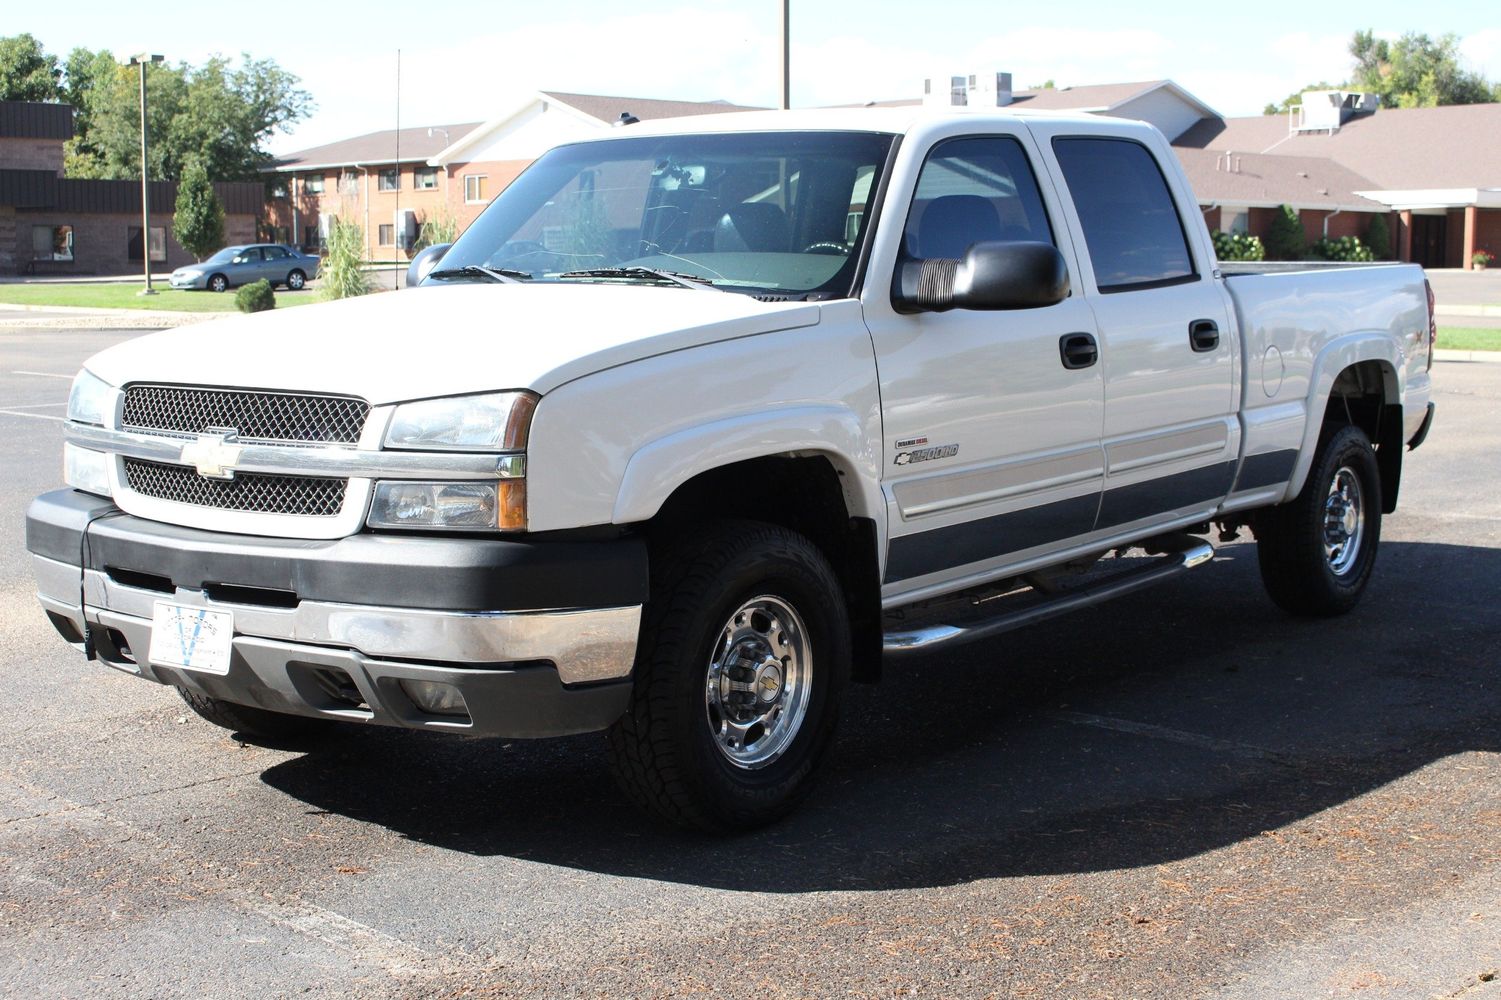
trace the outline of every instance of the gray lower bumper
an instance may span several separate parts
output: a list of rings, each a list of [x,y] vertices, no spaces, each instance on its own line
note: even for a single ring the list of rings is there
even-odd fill
[[[208,696],[285,713],[488,736],[538,737],[604,730],[626,710],[642,605],[510,611],[462,610],[301,598],[281,607],[223,599],[213,586],[170,584],[147,570],[173,566],[172,557],[187,558],[193,565],[173,579],[236,579],[217,575],[220,570],[240,572],[262,584],[269,567],[218,552],[219,536],[181,531],[168,543],[132,529],[133,518],[95,519],[91,510],[80,525],[65,505],[37,503],[27,517],[39,601],[62,637],[110,666],[145,679],[187,688]],[[162,601],[232,613],[234,628],[228,674],[221,675],[148,662],[155,604]],[[435,583],[446,576],[453,581],[448,598],[473,594],[485,567],[458,567],[459,553],[424,553],[432,561],[411,571],[436,581],[423,596],[435,603],[449,603]],[[424,711],[411,692],[434,684],[447,685],[463,697],[463,708],[442,714]],[[346,568],[365,577],[370,595],[403,596],[407,588],[378,585],[362,554]],[[310,587],[342,589],[339,562],[326,560],[319,577],[303,577]],[[100,552],[122,552],[139,561],[129,572],[100,559]],[[488,572],[512,578],[525,568],[496,566]],[[95,524],[109,524],[110,533],[95,539]]]
[[[283,713],[486,736],[529,738],[597,731],[608,727],[626,709],[640,608],[502,614],[462,614],[308,602],[295,609],[275,610],[210,601],[201,592],[167,595],[119,585],[104,575],[33,555],[39,601],[62,636],[82,651],[87,631],[93,655],[107,665],[145,679],[189,689],[211,697]],[[229,673],[222,676],[149,663],[153,605],[160,599],[234,614],[235,629]],[[437,715],[424,712],[400,682],[423,681],[449,685],[463,696],[465,715]],[[565,686],[561,664],[585,674],[593,683]]]

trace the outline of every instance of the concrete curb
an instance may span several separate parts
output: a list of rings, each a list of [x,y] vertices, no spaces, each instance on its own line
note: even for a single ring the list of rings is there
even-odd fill
[[[1439,362],[1488,363],[1501,364],[1501,351],[1475,351],[1440,349],[1434,352],[1434,359]]]

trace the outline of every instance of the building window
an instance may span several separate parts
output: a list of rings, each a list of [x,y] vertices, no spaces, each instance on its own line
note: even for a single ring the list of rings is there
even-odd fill
[[[487,175],[466,175],[464,181],[465,203],[481,203],[485,202],[485,191]]]
[[[278,181],[273,184],[271,195],[272,199],[285,199],[288,195],[288,189],[286,183],[282,181]]]
[[[303,182],[303,188],[306,194],[322,194],[324,190],[324,186],[325,180],[323,174],[307,175]]]
[[[391,224],[380,224],[378,227],[378,244],[381,246],[392,246],[394,243],[394,226]]]
[[[383,191],[395,191],[400,189],[400,175],[399,168],[393,168],[389,169],[384,169],[379,172],[378,183],[378,190]]]
[[[308,250],[315,249],[321,252],[323,249],[323,243],[321,237],[320,225],[310,225],[304,227],[304,232],[303,249]]]
[[[419,190],[430,190],[437,188],[437,169],[433,167],[422,167],[414,170],[414,187]]]
[[[73,227],[67,224],[59,226],[33,226],[32,231],[32,258],[39,260],[74,261]]]
[[[166,245],[166,229],[162,227],[151,227],[149,231],[150,249],[150,261],[155,262],[165,262],[167,258]],[[142,258],[141,247],[141,228],[137,226],[127,229],[128,251],[128,259],[139,262]]]
[[[1221,208],[1220,213],[1220,228],[1222,232],[1245,235],[1249,233],[1249,210],[1236,210]]]

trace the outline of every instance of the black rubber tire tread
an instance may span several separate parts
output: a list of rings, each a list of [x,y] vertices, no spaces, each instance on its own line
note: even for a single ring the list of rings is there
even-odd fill
[[[1333,617],[1347,613],[1357,605],[1371,575],[1376,559],[1382,518],[1380,476],[1371,442],[1363,430],[1351,424],[1326,430],[1301,493],[1290,502],[1258,513],[1254,526],[1260,571],[1267,593],[1276,604],[1290,614],[1301,617]],[[1349,466],[1360,480],[1365,519],[1362,549],[1355,565],[1338,577],[1328,565],[1323,548],[1324,505],[1330,481],[1341,466]]]
[[[197,715],[216,726],[251,737],[279,742],[318,737],[331,733],[334,725],[330,720],[280,713],[234,703],[200,694],[177,686],[179,695]]]
[[[652,592],[645,611],[630,709],[607,733],[612,770],[622,790],[639,806],[674,825],[690,830],[718,834],[743,832],[774,822],[793,810],[809,792],[836,725],[839,695],[849,675],[850,645],[848,616],[839,580],[822,553],[810,540],[785,528],[760,522],[727,520],[707,523],[652,551]],[[756,772],[738,772],[718,755],[702,718],[703,672],[707,664],[707,649],[725,618],[751,590],[777,593],[777,587],[752,584],[757,564],[768,568],[762,580],[802,578],[793,588],[807,591],[791,601],[805,620],[814,657],[814,693],[802,731],[781,759]]]

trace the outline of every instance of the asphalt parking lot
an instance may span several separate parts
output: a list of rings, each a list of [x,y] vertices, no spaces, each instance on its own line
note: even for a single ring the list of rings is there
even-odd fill
[[[0,329],[0,909],[0,993],[17,996],[722,997],[1501,998],[1501,629],[1501,364],[1438,364],[1438,423],[1405,469],[1400,512],[1386,520],[1376,579],[1358,611],[1338,621],[1289,620],[1262,595],[1250,544],[1225,545],[1213,564],[1165,586],[965,650],[890,669],[882,685],[852,690],[830,775],[801,812],[773,830],[726,841],[667,832],[636,813],[610,783],[599,737],[543,742],[472,741],[359,729],[308,752],[243,744],[192,716],[171,691],[86,663],[54,635],[33,600],[21,520],[29,498],[58,484],[66,381],[87,355],[132,332]]]

